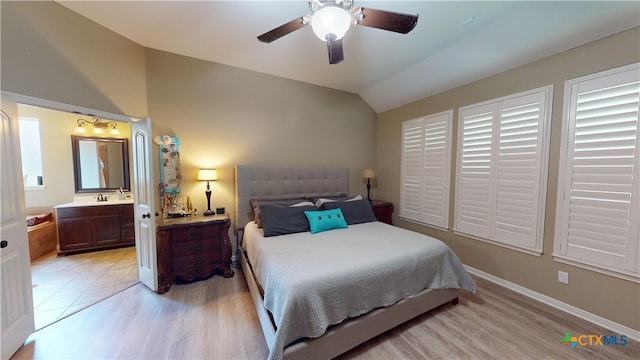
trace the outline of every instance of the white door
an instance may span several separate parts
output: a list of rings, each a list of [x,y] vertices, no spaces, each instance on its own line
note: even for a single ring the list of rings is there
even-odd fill
[[[0,251],[1,265],[0,296],[1,308],[0,312],[1,324],[1,359],[7,359],[15,353],[34,330],[34,317],[30,260],[27,232],[24,192],[18,130],[18,111],[16,103],[3,98],[2,105],[2,120],[0,138],[0,238],[2,243]]]
[[[131,123],[131,134],[133,154],[132,160],[133,170],[134,208],[135,226],[136,248],[139,280],[152,290],[157,292],[158,286],[155,217],[154,195],[151,171],[151,122],[149,118]]]

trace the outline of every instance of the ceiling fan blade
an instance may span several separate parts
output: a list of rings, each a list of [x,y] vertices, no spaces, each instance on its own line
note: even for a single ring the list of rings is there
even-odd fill
[[[284,24],[267,32],[263,34],[258,36],[257,39],[262,42],[269,43],[280,38],[281,37],[286,35],[307,25],[304,19],[304,17],[300,17]]]
[[[342,43],[342,39],[335,40],[335,34],[331,34],[327,36],[327,42],[326,40],[328,50],[329,60],[329,64],[336,64],[344,60],[343,48]]]
[[[366,8],[361,8],[362,18],[358,21],[358,25],[381,29],[405,34],[411,31],[417,25],[418,15],[413,15],[386,11]]]

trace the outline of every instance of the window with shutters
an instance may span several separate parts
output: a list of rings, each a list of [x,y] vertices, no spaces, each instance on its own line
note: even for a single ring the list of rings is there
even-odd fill
[[[473,238],[532,254],[539,255],[542,249],[548,154],[548,144],[553,86],[549,86],[474,105],[459,108],[456,192],[454,231]]]
[[[451,145],[451,129],[453,118],[453,110],[403,122],[402,127],[401,185],[400,207],[399,216],[404,219],[448,230],[449,195],[450,191]]]
[[[565,82],[564,108],[558,191],[554,248],[555,259],[640,283],[640,249],[639,245],[640,201],[640,124],[639,120],[640,104],[640,63],[638,63]]]

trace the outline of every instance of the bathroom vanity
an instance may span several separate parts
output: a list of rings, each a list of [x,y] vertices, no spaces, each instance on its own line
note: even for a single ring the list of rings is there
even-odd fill
[[[59,256],[75,253],[94,251],[135,245],[134,220],[133,200],[111,200],[97,203],[76,202],[55,206],[57,223],[58,241],[57,251]]]

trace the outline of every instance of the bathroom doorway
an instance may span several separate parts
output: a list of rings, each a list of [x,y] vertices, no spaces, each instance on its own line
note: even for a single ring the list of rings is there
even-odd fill
[[[33,259],[31,263],[32,287],[35,329],[37,330],[109,297],[137,283],[138,278],[135,246],[77,254],[58,257],[55,247],[43,255]],[[71,147],[71,137],[77,124],[77,120],[88,118],[87,116],[30,105],[18,104],[18,114],[20,118],[36,119],[40,124],[41,139],[42,171],[37,184],[27,184],[25,178],[25,206],[29,214],[29,209],[46,207],[53,213],[53,206],[74,201],[75,193]],[[130,138],[130,128],[128,123],[117,122],[121,132],[117,137]]]

